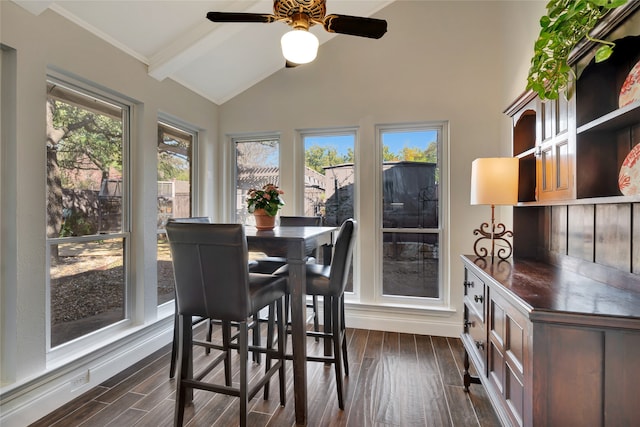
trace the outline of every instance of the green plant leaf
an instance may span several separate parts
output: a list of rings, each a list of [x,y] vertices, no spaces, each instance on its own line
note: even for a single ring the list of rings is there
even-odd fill
[[[549,16],[543,16],[540,20],[540,25],[543,29],[547,27],[548,27],[551,22],[551,18],[550,20]]]
[[[604,61],[610,57],[613,52],[613,48],[611,46],[607,45],[601,45],[597,50],[595,54],[595,62],[598,63]]]
[[[627,0],[550,0],[547,5],[547,15],[540,18],[540,33],[534,44],[534,54],[527,79],[527,88],[536,91],[541,99],[557,99],[561,91],[566,91],[573,71],[567,62],[569,56],[577,44],[585,37],[593,42],[604,44],[596,51],[596,61],[599,62],[608,58],[612,54],[613,44],[607,41],[593,39],[588,35],[601,18],[611,9],[625,4]]]

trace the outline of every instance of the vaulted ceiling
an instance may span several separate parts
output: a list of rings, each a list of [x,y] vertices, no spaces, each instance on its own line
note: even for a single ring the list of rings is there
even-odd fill
[[[63,16],[146,64],[149,75],[158,80],[172,79],[217,104],[222,104],[285,66],[285,62],[280,49],[280,37],[291,29],[285,23],[214,23],[206,19],[206,12],[211,11],[266,13],[273,12],[273,2],[269,0],[157,0],[12,0],[32,13],[39,15],[48,9]],[[370,16],[394,0],[327,0],[327,13],[361,16]],[[354,37],[327,33],[321,26],[315,26],[310,29],[319,39],[321,44],[335,37]],[[318,55],[323,55],[321,46]]]

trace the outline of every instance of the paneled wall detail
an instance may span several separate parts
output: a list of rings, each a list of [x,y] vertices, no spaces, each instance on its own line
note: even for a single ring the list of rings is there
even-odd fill
[[[596,225],[595,248],[595,262],[602,265],[609,266],[622,271],[632,271],[631,264],[631,224],[631,204],[604,204],[602,205],[596,205],[595,220]]]
[[[568,255],[582,259],[591,262],[594,260],[594,205],[573,205],[568,207],[568,222],[567,243]],[[563,213],[566,210],[562,209]]]
[[[633,282],[640,279],[640,203],[556,205],[544,207],[541,212],[543,217],[541,224],[548,224],[548,226],[539,225],[540,235],[539,247],[541,251],[538,256],[548,260],[552,263],[568,267],[599,280],[608,279],[610,275],[617,276],[613,281],[615,286],[640,291]],[[517,231],[517,226],[513,229]]]

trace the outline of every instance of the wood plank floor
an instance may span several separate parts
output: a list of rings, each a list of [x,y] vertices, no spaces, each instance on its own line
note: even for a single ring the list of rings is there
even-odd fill
[[[481,385],[472,385],[469,393],[465,393],[462,384],[462,369],[463,350],[459,339],[354,329],[348,329],[350,376],[345,378],[345,411],[338,409],[333,367],[320,363],[308,362],[308,426],[500,426],[499,422]],[[175,381],[168,378],[171,347],[167,346],[144,360],[129,368],[31,425],[35,427],[49,426],[84,427],[113,426],[161,427],[173,425]],[[195,390],[194,404],[185,410],[185,426],[233,426],[238,424],[238,402],[236,398]],[[248,422],[250,426],[295,426],[291,362],[287,362],[287,401],[285,407],[280,407],[277,389],[277,376],[272,379],[270,400],[264,401],[260,392],[251,402]],[[196,348],[195,369],[205,363],[204,349]],[[309,353],[321,351],[322,345],[309,340]],[[260,374],[262,366],[250,363],[252,375]],[[220,368],[208,375],[220,377]]]

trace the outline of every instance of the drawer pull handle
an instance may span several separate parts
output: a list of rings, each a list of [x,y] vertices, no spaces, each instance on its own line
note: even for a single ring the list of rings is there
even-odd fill
[[[484,343],[480,341],[476,341],[475,344],[478,349],[483,350],[484,350]]]
[[[464,322],[464,327],[467,328],[476,326],[474,321],[466,320]]]
[[[474,295],[474,301],[477,303],[482,303],[484,298],[483,297],[482,295]]]
[[[474,282],[470,281],[465,281],[464,284],[464,286],[468,288],[470,287],[474,287]]]

